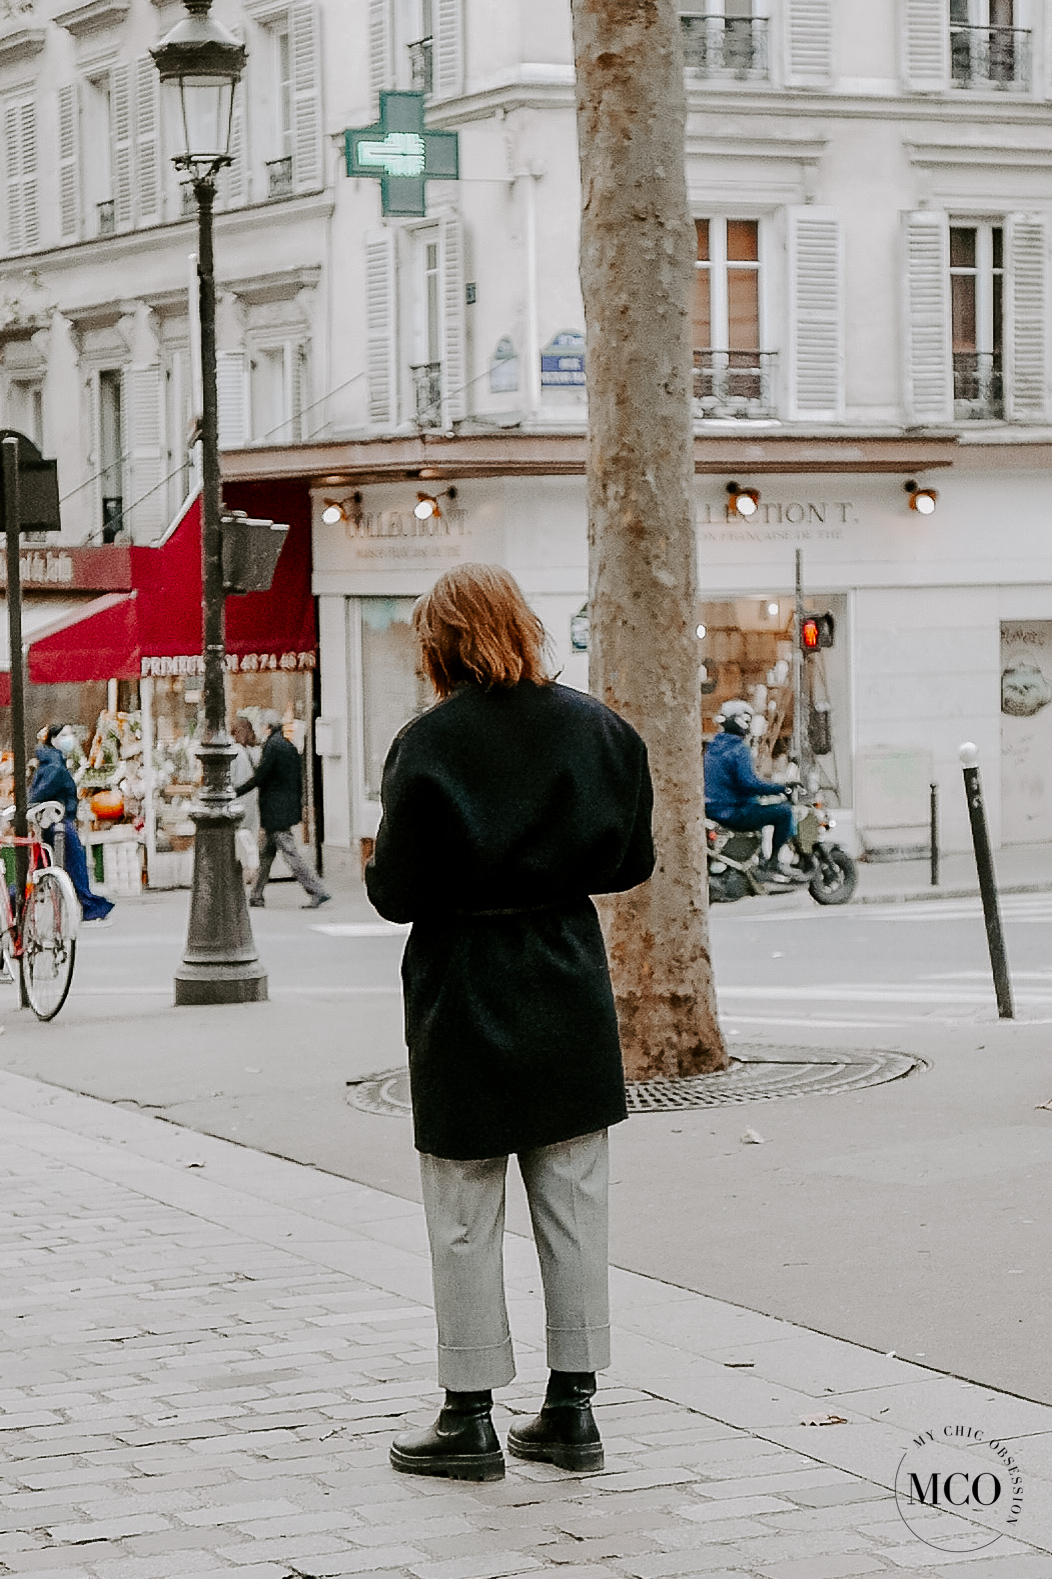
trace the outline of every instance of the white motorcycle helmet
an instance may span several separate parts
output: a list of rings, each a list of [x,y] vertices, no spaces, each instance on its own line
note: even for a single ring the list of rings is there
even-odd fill
[[[714,720],[726,733],[743,738],[748,738],[752,726],[753,710],[749,703],[739,698],[725,701]]]

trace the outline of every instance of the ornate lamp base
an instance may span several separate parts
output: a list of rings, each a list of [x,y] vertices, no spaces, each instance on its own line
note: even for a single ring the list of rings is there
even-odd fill
[[[269,980],[256,952],[249,918],[243,870],[235,851],[235,833],[243,813],[227,791],[217,804],[208,802],[207,795],[189,813],[196,826],[195,852],[188,936],[182,964],[175,974],[175,1005],[180,1006],[267,1001]]]

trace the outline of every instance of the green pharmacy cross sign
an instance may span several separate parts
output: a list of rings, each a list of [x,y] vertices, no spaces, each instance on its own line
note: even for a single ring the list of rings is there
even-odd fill
[[[381,181],[382,215],[423,217],[426,212],[425,181],[434,179],[455,180],[459,175],[458,133],[424,129],[424,94],[409,92],[380,92],[380,119],[372,126],[344,131],[347,176],[377,178]]]

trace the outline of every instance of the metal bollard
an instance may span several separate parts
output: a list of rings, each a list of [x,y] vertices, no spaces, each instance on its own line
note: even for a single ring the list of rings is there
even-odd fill
[[[938,819],[938,798],[939,792],[937,783],[930,783],[930,880],[931,886],[938,886],[940,879],[939,865],[940,861]]]
[[[1014,1019],[1010,976],[999,906],[996,879],[978,764],[978,749],[974,743],[966,742],[960,748],[960,754],[974,850],[999,1017],[1003,1019]]]

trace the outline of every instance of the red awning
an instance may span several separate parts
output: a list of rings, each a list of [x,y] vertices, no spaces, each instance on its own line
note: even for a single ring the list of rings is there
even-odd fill
[[[200,495],[195,495],[159,547],[130,547],[133,591],[127,597],[94,601],[81,619],[30,643],[28,676],[35,685],[202,673],[202,596]],[[229,670],[239,672],[312,670],[316,662],[317,633],[310,579],[310,505],[304,488],[279,484],[228,487],[223,494],[227,508],[245,508],[249,514],[288,522],[290,527],[269,592],[229,596],[226,605],[226,640]]]

